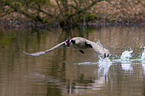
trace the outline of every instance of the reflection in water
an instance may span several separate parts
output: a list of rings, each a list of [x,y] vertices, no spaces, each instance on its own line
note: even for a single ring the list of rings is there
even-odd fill
[[[86,62],[76,63],[74,64],[83,65],[89,65],[94,64],[92,65],[97,64],[99,68],[98,71],[98,75],[103,76],[109,75],[108,74],[108,72],[109,68],[112,64],[111,60],[108,58],[101,59],[103,58],[99,59],[99,62]]]
[[[143,60],[141,62],[144,69],[144,75],[145,73],[145,48],[144,46],[144,50],[141,56],[141,60]]]
[[[144,50],[141,56],[141,59],[144,60],[145,60],[145,48],[144,46]]]
[[[141,61],[142,63],[142,65],[144,69],[144,74],[145,72],[145,60],[139,58],[135,59],[129,59],[133,56],[131,55],[133,52],[133,50],[129,51],[125,50],[120,57],[120,59],[111,59],[111,60],[108,58],[103,59],[99,59],[99,61],[97,62],[88,62],[74,63],[77,64],[80,66],[81,65],[92,65],[90,64],[94,65],[94,64],[98,65],[98,70],[97,75],[98,73],[98,78],[97,78],[91,83],[85,86],[77,85],[75,85],[76,93],[79,94],[83,91],[83,93],[86,89],[88,92],[93,92],[90,90],[95,90],[97,91],[102,90],[103,87],[105,87],[105,85],[108,81],[108,78],[105,77],[108,77],[109,70],[111,66],[117,62],[117,63],[121,63],[122,69],[123,70],[127,71],[125,72],[130,72],[130,75],[132,71],[134,71],[133,65],[137,64],[132,62],[137,61]],[[144,55],[145,50],[142,54],[143,57]],[[109,78],[111,79],[110,75]],[[89,89],[90,91],[88,91]]]
[[[41,74],[37,72],[33,72],[35,73],[29,73],[29,74],[24,76],[25,80],[26,79],[30,78],[28,79],[32,78],[30,79],[35,79],[35,80],[39,78],[39,79],[43,79],[42,80],[46,78],[45,75]]]
[[[145,60],[143,60],[141,61],[142,65],[142,66],[144,70],[144,75],[145,73]]]
[[[0,32],[0,78],[0,96],[107,96],[144,96],[145,82],[145,51],[142,52],[141,46],[145,46],[145,32],[144,27],[138,26],[131,27],[123,26],[119,27],[102,27],[93,29],[89,28],[77,28],[64,30],[57,28],[59,29],[45,30],[33,30],[29,29],[23,30],[13,30],[13,29],[2,32]],[[30,52],[34,52],[44,50],[56,45],[57,43],[65,40],[68,38],[76,37],[81,36],[88,39],[92,41],[100,41],[105,48],[109,49],[111,53],[118,55],[118,58],[112,58],[100,59],[94,51],[89,49],[85,51],[85,54],[82,54],[72,48],[59,48],[47,54],[38,57],[34,57],[23,54],[23,51]],[[134,51],[124,51],[126,50],[130,50],[130,47]]]
[[[99,68],[98,71],[98,75],[100,75],[107,76],[108,74],[109,69],[112,64],[111,60],[108,58],[104,58],[106,59],[100,59],[98,63]]]
[[[110,60],[109,58],[101,59],[100,58],[98,62],[87,62],[75,63],[77,64],[81,65],[80,64],[84,65],[89,64],[98,64],[99,69],[98,70],[98,75],[99,75],[103,76],[101,75],[105,76],[109,74],[108,73],[109,69],[112,64],[112,63],[119,62],[120,62],[123,70],[129,71],[130,69],[130,71],[133,70],[132,65],[131,67],[132,61],[139,61],[142,59],[129,59],[133,56],[130,54],[134,51],[133,50],[129,51],[125,50],[120,57],[120,59],[114,59]],[[141,53],[144,54],[144,53],[145,52]],[[142,61],[143,63],[143,60]]]

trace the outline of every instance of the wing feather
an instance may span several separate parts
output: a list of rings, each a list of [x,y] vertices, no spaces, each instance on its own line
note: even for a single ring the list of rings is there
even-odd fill
[[[67,46],[64,44],[67,42],[64,41],[51,48],[47,50],[34,53],[30,53],[24,52],[25,54],[33,56],[39,56],[51,51],[55,49],[63,46],[63,47]]]
[[[104,52],[106,54],[111,54],[108,52],[110,51],[106,49],[94,42],[87,40],[86,39],[86,43],[91,45],[95,52],[99,55],[104,56]]]

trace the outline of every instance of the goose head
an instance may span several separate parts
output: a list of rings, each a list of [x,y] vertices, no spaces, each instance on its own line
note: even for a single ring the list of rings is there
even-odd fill
[[[65,44],[65,46],[69,47],[70,45],[70,39],[66,39]]]
[[[71,43],[72,44],[75,44],[77,42],[74,40],[66,39],[65,44],[65,46],[69,47]]]

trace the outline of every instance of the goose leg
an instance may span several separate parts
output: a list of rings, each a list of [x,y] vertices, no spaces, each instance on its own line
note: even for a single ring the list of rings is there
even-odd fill
[[[84,51],[80,50],[79,50],[83,55],[84,53]]]

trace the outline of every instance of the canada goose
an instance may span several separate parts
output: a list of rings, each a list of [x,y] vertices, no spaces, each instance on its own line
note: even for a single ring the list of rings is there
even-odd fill
[[[24,53],[28,55],[37,56],[39,56],[46,53],[51,51],[57,48],[62,46],[65,47],[67,46],[68,48],[71,44],[72,47],[78,49],[83,55],[84,53],[83,49],[84,51],[84,49],[93,48],[96,53],[101,57],[103,58],[110,57],[117,57],[114,55],[110,54],[109,50],[106,49],[94,42],[81,37],[75,37],[71,39],[66,39],[68,40],[64,41],[53,47],[52,48],[45,51],[38,52],[34,53],[29,53],[31,54],[24,52]]]

